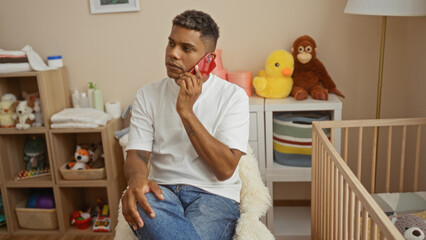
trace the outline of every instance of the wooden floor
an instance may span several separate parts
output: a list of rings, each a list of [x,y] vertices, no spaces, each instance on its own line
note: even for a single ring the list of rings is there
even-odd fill
[[[0,240],[51,240],[112,240],[115,238],[112,236],[92,236],[94,235],[88,236],[69,236],[49,235],[29,235],[9,236],[1,236],[0,234]]]

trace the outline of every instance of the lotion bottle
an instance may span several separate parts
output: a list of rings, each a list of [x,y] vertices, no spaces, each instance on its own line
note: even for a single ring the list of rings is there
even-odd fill
[[[102,94],[101,90],[100,90],[96,87],[95,86],[94,95],[94,108],[95,108],[101,111],[104,111],[103,97]]]
[[[88,99],[89,107],[94,108],[94,93],[95,87],[93,83],[94,82],[89,82],[88,94],[86,95],[88,95]]]

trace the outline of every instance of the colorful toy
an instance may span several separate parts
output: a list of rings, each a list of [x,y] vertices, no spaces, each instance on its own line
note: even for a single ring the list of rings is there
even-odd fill
[[[34,102],[32,102],[24,100],[25,101],[17,101],[12,104],[12,106],[16,109],[16,113],[13,116],[13,118],[16,122],[16,128],[21,130],[30,128],[35,118],[35,116],[33,112]]]
[[[307,99],[308,95],[311,95],[313,99],[324,100],[328,100],[328,93],[333,93],[344,98],[344,95],[337,89],[335,84],[328,73],[322,62],[316,58],[316,52],[317,50],[315,41],[309,36],[305,35],[296,39],[293,45],[292,52],[295,63],[293,77],[294,85],[291,94],[296,100],[300,100]]]
[[[5,214],[4,213],[4,209],[3,204],[2,197],[0,194],[0,226],[2,226],[6,224]]]
[[[38,198],[41,194],[41,192],[37,191],[38,192],[34,192],[31,194],[29,196],[26,203],[26,208],[36,208],[36,203]]]
[[[32,136],[26,142],[24,148],[24,161],[27,162],[26,168],[27,170],[36,169],[44,169],[45,165],[44,159],[45,161],[46,144],[44,139],[40,137]]]
[[[81,148],[81,146],[77,145],[75,154],[74,155],[74,161],[68,164],[67,164],[66,168],[69,169],[74,170],[78,170],[91,169],[91,168],[88,164],[88,163],[90,160],[90,154],[88,150]]]
[[[46,168],[42,169],[35,169],[27,170],[23,170],[18,173],[16,177],[16,180],[30,179],[31,178],[40,177],[44,176],[51,175],[50,170],[47,166]]]
[[[14,113],[15,115],[15,110],[13,106],[13,104],[17,99],[15,95],[11,93],[7,93],[2,96],[2,97],[0,101],[0,127],[5,128],[10,128],[15,126],[15,121],[13,118]]]
[[[109,210],[109,205],[107,204],[105,204],[99,212],[97,216],[93,225],[93,231],[96,232],[110,232],[111,222]]]
[[[90,224],[92,219],[90,214],[87,210],[87,212],[82,212],[84,211],[76,210],[78,211],[74,211],[71,216],[71,224],[75,225],[78,229],[86,229],[90,227]]]
[[[28,198],[26,204],[26,208],[31,208],[50,209],[55,208],[55,204],[52,189],[38,189],[38,190],[31,193]]]
[[[270,54],[266,61],[265,66],[265,70],[261,70],[257,76],[253,80],[253,85],[257,94],[258,95],[267,98],[283,98],[287,97],[290,93],[293,85],[293,80],[291,76],[293,72],[294,68],[294,61],[292,56],[289,52],[282,50],[276,50]]]
[[[419,217],[415,215],[408,214],[406,215],[396,216],[392,216],[391,219],[394,224],[396,227],[404,237],[405,239],[410,240],[418,240],[425,239],[426,233],[426,220]]]
[[[36,208],[46,209],[50,209],[55,208],[55,204],[53,194],[51,191],[46,191],[42,193],[41,193],[39,197],[37,198],[36,205],[35,203]]]

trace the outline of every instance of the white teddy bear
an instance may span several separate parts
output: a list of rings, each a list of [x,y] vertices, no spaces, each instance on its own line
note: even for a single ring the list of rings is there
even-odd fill
[[[16,128],[21,130],[30,128],[35,118],[35,116],[33,112],[34,103],[30,101],[17,101],[12,105],[16,106],[16,113],[13,115],[13,119],[17,120],[16,121]]]

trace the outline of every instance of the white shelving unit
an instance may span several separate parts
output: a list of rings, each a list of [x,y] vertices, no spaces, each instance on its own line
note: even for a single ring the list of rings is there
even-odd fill
[[[303,167],[295,167],[282,165],[274,162],[273,151],[273,115],[275,112],[322,111],[329,112],[332,120],[341,120],[342,110],[342,103],[336,95],[330,93],[328,101],[315,100],[311,98],[301,101],[297,101],[290,97],[282,99],[265,99],[265,129],[264,133],[265,139],[265,153],[266,161],[265,176],[266,184],[269,189],[272,197],[273,193],[273,187],[275,182],[311,182],[311,168]],[[272,207],[267,211],[267,226],[274,234],[277,239],[297,240],[306,239],[310,239],[310,207]],[[341,135],[340,131],[335,131],[334,142],[336,149],[340,152],[340,143]]]

